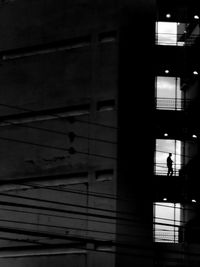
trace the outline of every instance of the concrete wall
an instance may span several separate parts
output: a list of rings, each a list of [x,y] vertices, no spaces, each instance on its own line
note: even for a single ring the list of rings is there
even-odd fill
[[[74,266],[115,266],[115,254],[111,244],[115,239],[116,197],[117,106],[118,60],[118,16],[117,1],[90,1],[86,0],[74,1],[21,1],[0,1],[0,26],[2,37],[0,43],[1,58],[0,93],[0,106],[1,134],[0,138],[1,154],[0,159],[1,181],[0,192],[1,203],[0,226],[1,235],[0,248],[6,248],[8,255],[6,259],[0,258],[1,266],[12,266],[15,259],[15,266],[55,266],[56,264]],[[53,247],[60,251],[64,248],[79,248],[88,252],[88,256],[80,254],[74,255],[39,256],[34,251],[35,247],[39,251],[45,248],[50,255]],[[69,140],[68,132],[74,132],[76,136],[74,140]],[[18,253],[18,259],[10,258],[13,251]],[[32,258],[21,258],[26,251]],[[78,153],[68,153],[72,146]],[[66,120],[73,115],[74,121]],[[64,114],[65,119],[57,118]]]
[[[87,260],[87,255],[83,255],[79,254],[81,255],[69,255],[49,256],[29,257],[25,257],[21,258],[15,257],[9,259],[7,258],[1,258],[0,261],[1,265],[7,267],[15,265],[16,266],[22,266],[33,267],[38,266],[42,267],[49,266],[54,266],[58,264],[60,265],[58,266],[66,266],[67,263],[67,265],[72,267],[79,266],[83,267],[86,266]]]
[[[33,46],[37,44],[52,42],[86,34],[87,34],[98,29],[102,31],[109,29],[116,25],[116,12],[117,2],[116,0],[102,1],[94,0],[96,1],[80,0],[75,1],[71,0],[67,1],[62,0],[58,2],[54,0],[46,1],[45,0],[39,1],[30,1],[28,2],[24,0],[17,1],[2,1],[1,3],[0,20],[2,37],[1,40],[0,50],[6,50],[29,46]]]

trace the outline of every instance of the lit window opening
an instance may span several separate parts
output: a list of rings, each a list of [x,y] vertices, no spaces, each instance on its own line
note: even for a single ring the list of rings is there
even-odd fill
[[[178,140],[166,139],[156,139],[155,164],[154,169],[155,176],[156,175],[162,176],[166,176],[168,175],[167,158],[170,152],[172,154],[171,158],[173,162],[172,167],[173,171],[172,176],[179,176],[179,173],[182,166],[181,162],[181,158],[182,142]],[[168,174],[171,175],[171,174],[172,173]]]
[[[156,77],[156,107],[157,109],[170,110],[182,110],[183,106],[182,91],[179,89],[181,88],[180,84],[181,82],[179,77],[157,76],[159,77]]]
[[[181,31],[183,35],[186,28],[186,25],[182,23],[172,22],[162,22],[160,21],[156,23],[156,44],[159,45],[169,45],[174,46],[178,45],[179,46],[183,46],[184,44],[184,42],[182,41],[178,41],[178,33],[181,34]],[[181,30],[179,29],[182,28]]]
[[[154,203],[154,218],[153,222],[154,224],[154,228],[153,226],[154,232],[153,236],[154,238],[154,242],[173,243],[178,243],[179,241],[180,232],[181,220],[180,222],[181,216],[181,210],[182,208],[180,203],[161,202],[158,202]]]
[[[173,46],[182,46],[193,45],[196,41],[197,37],[199,37],[200,33],[200,28],[198,23],[191,24],[187,23],[173,22],[158,21],[156,24],[156,44],[158,45]]]

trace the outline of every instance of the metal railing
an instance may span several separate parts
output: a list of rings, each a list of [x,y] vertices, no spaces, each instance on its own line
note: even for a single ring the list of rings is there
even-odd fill
[[[156,97],[155,101],[156,103],[156,109],[163,110],[174,110],[179,111],[184,110],[188,108],[191,101],[191,99],[172,98],[159,97]]]
[[[159,242],[174,243],[178,243],[179,241],[179,228],[181,227],[177,226],[171,227],[173,229],[168,230],[164,229],[156,230],[154,228],[154,242]]]
[[[155,44],[157,45],[170,46],[192,46],[196,44],[198,39],[200,38],[200,34],[193,34],[189,35],[185,34],[181,34],[163,33],[157,33],[156,36]]]
[[[155,167],[154,174],[160,176],[167,176],[168,172],[168,169],[166,163],[158,163],[158,161],[155,165]],[[173,169],[173,175],[171,176],[180,176],[180,172],[183,167],[183,164],[174,164]]]

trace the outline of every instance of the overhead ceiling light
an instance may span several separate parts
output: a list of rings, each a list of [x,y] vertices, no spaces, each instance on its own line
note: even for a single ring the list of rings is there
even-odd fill
[[[164,136],[167,137],[168,135],[168,133],[164,133]]]
[[[198,75],[198,72],[197,71],[193,71],[194,76],[195,75]]]
[[[199,16],[198,15],[194,15],[194,19],[198,20],[199,18]]]
[[[163,201],[167,201],[167,198],[163,198]]]
[[[197,138],[197,135],[193,134],[192,136],[193,138]]]
[[[169,72],[169,70],[165,70],[165,73],[168,74]]]
[[[194,199],[192,199],[192,202],[194,203],[198,202]]]
[[[166,18],[171,18],[171,14],[169,12],[167,15],[166,13]]]

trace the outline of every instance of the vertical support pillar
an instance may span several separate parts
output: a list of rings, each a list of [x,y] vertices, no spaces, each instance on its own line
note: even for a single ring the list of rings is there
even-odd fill
[[[117,187],[118,195],[126,201],[118,199],[117,204],[117,209],[126,220],[117,219],[117,242],[119,245],[116,250],[116,266],[152,266],[153,262],[152,255],[153,223],[153,189],[154,151],[155,145],[154,130],[154,123],[155,89],[154,56],[156,0],[120,0],[120,23],[119,46],[119,90],[118,94],[119,98],[118,121],[118,174]]]

